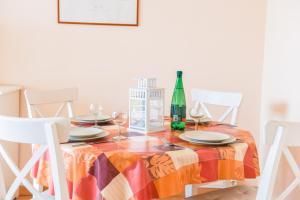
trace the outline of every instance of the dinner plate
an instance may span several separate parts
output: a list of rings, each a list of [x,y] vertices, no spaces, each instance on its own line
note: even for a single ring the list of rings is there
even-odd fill
[[[217,132],[207,131],[203,131],[199,130],[197,131],[188,131],[184,132],[185,137],[189,138],[189,139],[202,141],[209,142],[220,142],[230,138],[230,136],[226,134]]]
[[[110,133],[106,131],[102,131],[104,132],[98,134],[94,136],[88,137],[82,137],[84,138],[80,137],[75,137],[69,136],[69,141],[75,141],[73,142],[84,141],[88,141],[93,140],[100,139],[109,135],[110,135]]]
[[[95,116],[91,115],[81,115],[83,116],[78,116],[74,118],[75,121],[82,122],[95,122]],[[112,118],[108,115],[100,115],[102,116],[97,116],[96,120],[100,122],[101,120],[101,122],[106,121],[110,121],[111,119]]]
[[[70,129],[69,136],[74,138],[77,137],[75,138],[80,138],[91,137],[96,136],[104,132],[102,129],[96,128],[90,127],[92,128],[78,127],[74,127]]]
[[[179,134],[179,138],[183,140],[193,144],[204,145],[215,145],[213,146],[223,145],[230,144],[236,141],[236,138],[232,136],[229,137],[229,139],[224,140],[220,142],[210,142],[204,141],[194,140],[186,137],[185,134],[181,134],[180,136]]]

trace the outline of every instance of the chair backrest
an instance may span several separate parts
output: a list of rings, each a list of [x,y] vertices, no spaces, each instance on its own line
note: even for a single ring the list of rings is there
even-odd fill
[[[0,199],[4,199],[6,194],[6,193],[5,178],[3,172],[2,167],[0,162]]]
[[[195,107],[197,107],[201,106],[201,111],[210,118],[213,118],[206,105],[206,104],[222,106],[228,107],[228,108],[221,116],[218,120],[218,121],[223,122],[231,113],[231,116],[230,123],[234,125],[236,124],[237,113],[242,99],[242,94],[238,93],[234,93],[220,92],[204,90],[196,89],[192,89],[192,100],[196,102]]]
[[[54,116],[55,117],[59,117],[62,112],[66,105],[67,106],[68,116],[70,118],[74,117],[73,108],[72,109],[73,103],[77,98],[78,94],[78,89],[76,88],[66,88],[68,89],[50,90],[25,90],[25,92],[24,92],[27,108],[28,113],[28,117],[32,118],[35,116],[40,117],[44,117],[43,115],[38,108],[38,106],[42,105],[51,104],[60,104],[60,106],[56,112]]]
[[[298,165],[290,151],[288,147],[300,147],[300,123],[293,122],[289,122],[269,121],[265,127],[263,144],[266,146],[270,146],[268,155],[266,158],[266,160],[261,178],[257,195],[257,200],[269,200],[273,199],[272,197],[280,160],[281,156],[285,156],[290,168],[295,176],[295,180],[281,193],[279,195],[276,199],[281,200],[286,198],[294,189],[300,185],[300,170]]]
[[[62,118],[49,118],[27,119],[0,116],[0,140],[14,142],[16,143],[39,144],[40,147],[34,152],[30,160],[25,165],[21,171],[11,158],[3,146],[0,143],[0,154],[6,163],[16,176],[16,179],[6,193],[4,200],[11,200],[21,183],[38,199],[45,199],[42,194],[38,192],[26,178],[27,175],[34,165],[48,149],[50,159],[52,176],[54,184],[55,194],[55,199],[60,200],[64,200],[69,199],[67,189],[66,176],[64,172],[65,169],[62,152],[60,148],[59,141],[64,143],[67,139],[70,125],[68,119]]]

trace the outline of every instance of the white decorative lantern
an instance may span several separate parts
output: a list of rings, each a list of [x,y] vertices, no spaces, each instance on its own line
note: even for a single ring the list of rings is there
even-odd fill
[[[129,130],[143,133],[158,132],[164,130],[164,88],[156,88],[156,79],[152,78],[138,78],[138,88],[130,88],[129,97],[129,105],[130,109],[129,114]]]

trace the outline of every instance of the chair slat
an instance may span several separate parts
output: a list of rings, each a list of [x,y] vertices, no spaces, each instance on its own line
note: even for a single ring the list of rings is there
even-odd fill
[[[221,106],[230,107],[219,117],[218,121],[222,122],[228,118],[231,113],[231,116],[230,123],[234,125],[236,124],[237,113],[242,99],[242,95],[239,93],[232,93],[222,92],[210,91],[206,90],[192,89],[192,100],[196,102],[195,107],[199,107],[200,104],[202,109],[205,115],[210,118],[213,118],[206,105],[207,104]]]
[[[66,104],[64,103],[62,103],[55,114],[54,118],[55,117],[59,117],[60,116],[62,111],[64,108]]]
[[[293,156],[287,147],[284,147],[282,151],[283,151],[283,154],[287,160],[289,165],[291,168],[296,178],[298,178],[300,181],[300,171],[298,167],[298,165]]]
[[[47,124],[46,127],[46,134],[48,142],[49,147],[50,161],[52,162],[63,161],[61,162],[56,163],[56,167],[52,168],[52,176],[54,184],[54,188],[56,192],[56,199],[59,200],[65,200],[69,198],[68,195],[67,185],[66,187],[65,182],[67,179],[65,173],[60,173],[65,170],[63,159],[63,156],[59,146],[57,142],[58,140],[57,134],[57,130],[55,124]]]
[[[66,88],[68,89],[48,90],[25,90],[24,94],[25,94],[29,101],[31,105],[36,105],[51,104],[65,102],[69,102],[77,100],[78,92],[77,88]]]
[[[242,94],[238,93],[221,92],[215,91],[204,90],[196,89],[192,89],[192,100],[195,101],[199,100],[200,98],[202,101],[202,102],[214,105],[228,106],[239,107],[242,99]]]
[[[274,188],[275,180],[278,169],[281,153],[281,149],[283,145],[284,131],[283,133],[284,129],[282,126],[277,126],[277,129],[275,135],[274,141],[271,147],[270,146],[269,154],[267,158],[261,178],[257,195],[257,200],[271,200]]]
[[[262,196],[257,200],[270,200],[273,190],[275,180],[278,170],[279,160],[281,156],[285,156],[289,166],[296,178],[295,179],[276,199],[285,199],[296,187],[300,186],[300,170],[298,165],[294,157],[291,153],[288,148],[291,147],[300,147],[299,135],[300,131],[300,122],[273,121],[267,122],[267,124],[263,133],[262,142],[262,150],[266,147],[271,145],[268,155],[263,151],[263,158],[267,157],[267,161],[265,162],[264,169],[259,190],[258,194]],[[282,131],[282,137],[278,143],[278,138],[281,133]],[[274,148],[276,148],[276,153],[274,153]],[[270,175],[268,178],[266,174]]]
[[[17,118],[2,116],[0,116],[0,140],[4,140],[18,143],[39,144],[46,144],[47,142],[46,137],[41,137],[41,135],[45,130],[45,124],[46,122],[50,123],[51,122],[56,124],[58,129],[61,134],[59,136],[59,142],[68,142],[68,134],[70,122],[64,118],[37,118],[33,119],[23,118]]]
[[[0,162],[0,183],[3,183],[1,184],[0,185],[0,199],[4,199],[5,198],[6,190],[5,181],[2,169],[2,165]]]
[[[21,183],[33,194],[34,198],[41,200],[49,199],[49,197],[45,198],[45,195],[35,189],[33,185],[25,178],[35,164],[48,149],[51,163],[51,170],[53,175],[56,200],[69,200],[66,180],[64,164],[62,153],[60,148],[59,141],[62,138],[68,137],[69,124],[69,120],[62,118],[49,118],[45,119],[41,118],[31,119],[23,119],[11,117],[0,117],[0,140],[9,141],[19,143],[23,143],[40,144],[39,150],[34,151],[32,156],[22,169],[20,170],[14,162],[1,144],[0,145],[0,154],[8,166],[14,173],[17,177],[10,187],[5,195],[4,200],[11,200]]]
[[[217,120],[222,122],[226,120],[226,119],[230,114],[233,110],[233,107],[228,108],[225,112],[226,113],[222,113],[224,114],[218,119],[220,120]]]
[[[54,117],[56,117],[60,116],[65,106],[67,105],[68,117],[70,118],[74,117],[74,114],[72,106],[73,102],[77,99],[78,95],[78,89],[76,88],[66,88],[68,89],[50,90],[25,90],[24,94],[26,102],[28,114],[29,118],[33,118],[35,113],[38,117],[43,117],[43,115],[37,107],[37,106],[50,104],[54,104],[61,103],[61,104],[56,112]]]
[[[37,117],[41,117],[45,116],[39,111],[38,106],[49,104],[54,104],[61,103],[61,104],[58,109],[55,113],[54,117],[57,117],[61,115],[63,110],[67,105],[67,113],[69,118],[74,118],[73,103],[77,98],[78,96],[78,89],[76,88],[66,88],[68,89],[50,90],[45,90],[41,91],[35,90],[25,90],[24,94],[25,96],[26,104],[29,118]],[[34,185],[37,190],[42,191],[43,186],[39,185],[34,179]]]

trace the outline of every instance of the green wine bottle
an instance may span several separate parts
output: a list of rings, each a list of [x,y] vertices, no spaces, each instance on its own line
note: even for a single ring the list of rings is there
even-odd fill
[[[186,125],[186,105],[185,94],[183,86],[182,75],[183,74],[182,71],[177,71],[177,78],[175,87],[172,98],[171,107],[171,115],[170,113],[171,121],[171,129],[174,130],[184,130]]]

